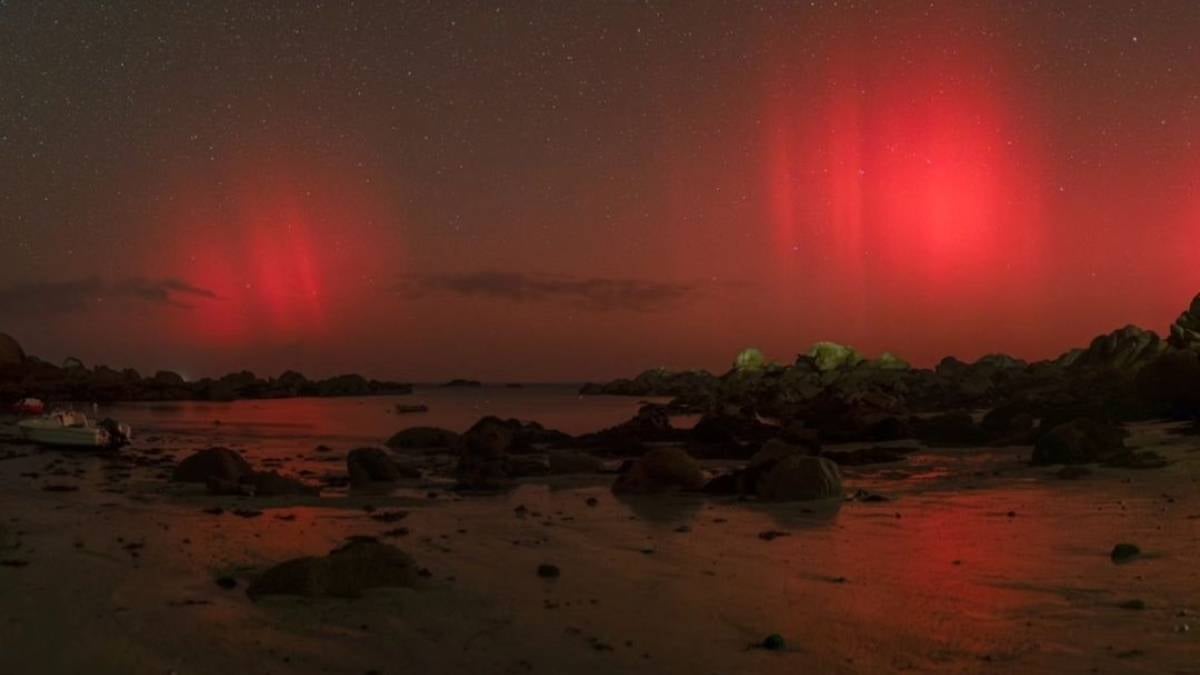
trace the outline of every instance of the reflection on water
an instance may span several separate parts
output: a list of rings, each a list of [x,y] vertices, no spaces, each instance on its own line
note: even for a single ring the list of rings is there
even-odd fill
[[[140,437],[168,435],[198,436],[233,442],[287,441],[310,441],[314,443],[378,444],[401,429],[413,426],[436,426],[462,432],[486,414],[535,422],[572,434],[591,432],[630,419],[641,403],[640,398],[578,395],[573,385],[531,385],[520,388],[496,387],[468,388],[418,387],[412,395],[344,398],[305,398],[224,402],[177,402],[126,404],[100,410],[102,415],[111,415],[132,424]],[[396,404],[428,404],[427,413],[403,414],[394,412]]]

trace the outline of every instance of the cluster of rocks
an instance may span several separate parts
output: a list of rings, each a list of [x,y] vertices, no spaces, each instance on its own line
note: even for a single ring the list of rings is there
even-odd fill
[[[206,484],[209,494],[270,497],[275,496],[308,496],[320,494],[318,488],[272,471],[257,471],[238,453],[225,447],[214,447],[201,450],[184,459],[175,467],[171,475],[171,482]]]
[[[1172,326],[1166,341],[1153,332],[1130,325],[1096,338],[1085,348],[1072,350],[1055,359],[1031,363],[1002,354],[987,355],[969,363],[948,356],[931,369],[915,368],[890,354],[871,360],[849,347],[823,341],[788,365],[769,363],[756,349],[741,353],[730,370],[719,377],[702,371],[674,373],[659,369],[604,385],[586,384],[581,393],[674,397],[671,407],[750,423],[760,417],[808,424],[827,442],[880,441],[910,436],[943,444],[1030,443],[1035,419],[1066,421],[1080,416],[1116,422],[1155,418],[1194,419],[1200,415],[1200,295]],[[965,410],[996,408],[1004,413],[980,426],[969,420]],[[927,420],[928,412],[951,416]],[[610,437],[630,430],[610,430]]]
[[[652,449],[637,459],[625,463],[612,487],[615,494],[654,494],[677,490],[702,491],[709,494],[733,494],[755,497],[762,501],[803,501],[842,498],[842,483],[837,464],[828,458],[816,455],[810,446],[794,445],[775,438],[753,455],[745,467],[736,471],[709,478],[695,459],[680,447],[663,447]]]

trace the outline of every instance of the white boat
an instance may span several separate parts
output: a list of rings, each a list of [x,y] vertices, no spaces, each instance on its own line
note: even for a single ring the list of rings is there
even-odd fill
[[[21,435],[26,440],[45,445],[67,447],[115,448],[128,442],[133,437],[129,426],[106,420],[97,424],[81,413],[68,411],[56,411],[36,418],[23,420],[16,424]]]

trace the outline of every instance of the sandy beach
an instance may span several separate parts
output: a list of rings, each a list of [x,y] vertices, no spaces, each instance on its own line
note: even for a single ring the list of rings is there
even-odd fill
[[[325,490],[319,498],[214,497],[198,486],[168,482],[171,465],[197,448],[139,442],[113,456],[46,450],[8,440],[0,448],[0,644],[10,673],[494,673],[1095,672],[1200,673],[1196,660],[1200,605],[1200,442],[1164,424],[1133,424],[1130,446],[1157,450],[1172,462],[1155,470],[1098,469],[1078,480],[1061,480],[1053,469],[1028,466],[1029,447],[920,450],[903,462],[843,469],[848,500],[771,505],[690,494],[619,498],[610,492],[611,474],[532,478],[499,495],[457,494],[436,473],[446,459],[430,454],[413,458],[432,470],[387,491]],[[323,554],[363,534],[397,545],[425,570],[417,588],[371,590],[359,598],[248,597],[244,589],[263,569],[292,557]],[[285,472],[308,461],[343,474],[345,447],[325,452],[300,447],[270,462]],[[1144,553],[1131,563],[1115,564],[1108,554],[1120,542],[1135,543]],[[758,647],[770,633],[784,637],[786,648],[773,652]],[[561,570],[555,579],[538,576],[543,563]],[[860,489],[887,501],[852,499]]]

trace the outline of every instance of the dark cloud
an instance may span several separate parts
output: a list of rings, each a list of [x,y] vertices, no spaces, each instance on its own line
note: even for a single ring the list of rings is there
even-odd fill
[[[401,282],[400,291],[412,297],[421,297],[432,294],[444,293],[462,296],[501,299],[516,302],[533,302],[563,300],[585,309],[600,311],[626,310],[643,312],[660,310],[674,306],[696,295],[702,288],[699,284],[612,278],[582,278],[553,275],[535,275],[512,272],[485,271],[462,274],[417,276],[407,277]]]
[[[94,277],[77,280],[36,282],[15,285],[0,289],[0,316],[33,317],[81,311],[93,307],[98,303],[112,299],[125,299],[156,305],[187,309],[193,306],[186,301],[192,299],[217,299],[216,293],[175,278],[157,279],[135,278],[106,281]]]

